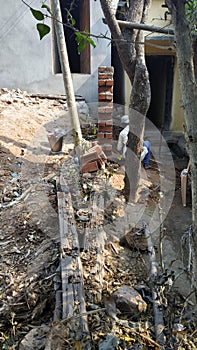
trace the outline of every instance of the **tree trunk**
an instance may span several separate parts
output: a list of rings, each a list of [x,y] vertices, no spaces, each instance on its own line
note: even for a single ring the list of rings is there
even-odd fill
[[[193,231],[195,255],[197,260],[197,120],[196,116],[197,110],[197,90],[195,78],[193,54],[193,41],[191,35],[191,31],[187,22],[185,12],[185,0],[165,0],[172,15],[172,20],[175,28],[176,48],[177,57],[180,81],[182,96],[182,106],[184,110],[185,124],[185,129],[188,152],[189,153],[191,168],[192,203],[192,217]]]
[[[60,6],[59,0],[52,0],[52,6],[53,18],[55,18],[54,22],[57,39],[58,48],[62,71],[64,84],[65,89],[67,98],[67,103],[73,126],[74,132],[74,136],[75,144],[81,143],[82,137],[81,129],[78,114],[75,98],[73,85],[68,56],[62,21],[61,11]]]
[[[137,192],[139,181],[141,164],[140,160],[141,146],[144,130],[145,118],[150,102],[150,87],[147,69],[145,64],[144,47],[144,38],[143,31],[136,29],[119,26],[115,13],[112,8],[112,4],[110,0],[100,0],[105,18],[111,32],[113,42],[116,46],[122,65],[130,80],[132,87],[129,109],[130,129],[128,144],[128,148],[126,154],[125,191],[125,197],[127,201],[137,201]],[[124,19],[131,22],[144,23],[151,0],[133,0],[129,2],[129,7],[125,10]]]

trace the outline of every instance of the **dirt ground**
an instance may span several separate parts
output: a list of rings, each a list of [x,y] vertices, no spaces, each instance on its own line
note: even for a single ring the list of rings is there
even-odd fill
[[[55,130],[71,130],[69,119],[64,117],[66,113],[65,99],[35,97],[19,90],[10,91],[2,89],[0,95],[0,218],[0,262],[0,349],[35,350],[48,349],[44,342],[54,319],[55,300],[54,295],[54,286],[58,283],[54,278],[59,265],[60,247],[55,179],[62,170],[65,162],[73,161],[73,139],[70,133],[65,136],[62,153],[52,155],[47,134]],[[171,330],[166,331],[167,345],[164,349],[196,349],[197,341],[195,329],[197,317],[193,301],[187,298],[191,291],[188,279],[189,271],[189,229],[191,222],[191,208],[190,189],[188,188],[187,206],[183,207],[181,202],[180,179],[181,170],[186,166],[188,160],[175,158],[174,162],[176,173],[176,183],[173,200],[166,212],[159,211],[162,224],[154,229],[152,237],[158,259],[160,259],[161,237],[162,242],[164,273],[160,274],[159,284],[163,286],[163,298],[166,298],[164,291],[168,290],[165,310],[166,324],[171,325]],[[149,286],[149,258],[146,250],[139,248],[133,249],[122,237],[133,226],[139,226],[146,219],[152,224],[150,218],[162,202],[160,179],[157,165],[152,159],[149,169],[142,174],[139,206],[125,205],[122,193],[124,173],[124,167],[108,164],[106,182],[110,189],[107,194],[104,229],[107,234],[107,241],[112,244],[108,250],[105,261],[106,271],[105,281],[108,286],[108,292],[123,284],[136,285],[140,291],[143,285]],[[135,333],[121,324],[113,331],[113,335],[121,339],[119,345],[108,347],[105,342],[102,347],[100,342],[106,340],[106,335],[111,333],[112,325],[109,315],[101,315],[98,320],[94,314],[91,319],[92,349],[158,349],[151,339],[155,339],[152,332],[145,327],[146,319],[152,323],[152,313],[149,305],[148,314],[129,320],[140,323],[144,331]],[[85,287],[87,295],[87,304],[92,306],[91,293],[91,283]],[[30,332],[36,329],[38,342],[32,342]],[[91,178],[84,177],[84,188],[91,187]],[[79,344],[71,345],[66,346],[58,349],[80,349]],[[171,290],[168,283],[173,274],[177,274]],[[177,331],[177,325],[184,328]],[[139,220],[141,209],[144,213]],[[187,266],[185,270],[183,263]]]

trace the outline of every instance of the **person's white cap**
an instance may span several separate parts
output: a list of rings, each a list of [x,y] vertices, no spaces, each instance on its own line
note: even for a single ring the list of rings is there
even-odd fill
[[[123,115],[121,119],[121,123],[128,124],[129,124],[129,119],[128,115]]]

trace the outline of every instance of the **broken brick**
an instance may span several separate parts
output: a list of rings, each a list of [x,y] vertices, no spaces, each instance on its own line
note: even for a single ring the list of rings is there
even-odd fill
[[[94,162],[89,162],[83,165],[82,166],[80,170],[82,173],[89,172],[94,172],[98,170],[98,165],[97,161],[92,161]]]
[[[98,159],[98,155],[97,152],[93,151],[94,152],[90,152],[85,154],[81,157],[81,163],[83,164],[88,162],[93,161]]]

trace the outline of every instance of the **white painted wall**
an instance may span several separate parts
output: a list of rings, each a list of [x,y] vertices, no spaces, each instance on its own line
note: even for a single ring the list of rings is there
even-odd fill
[[[0,60],[0,88],[5,87],[9,89],[18,88],[33,93],[64,94],[64,87],[61,73],[53,75],[52,54],[52,34],[48,35],[40,41],[36,27],[36,22],[29,10],[20,0],[0,0],[1,7],[0,16],[1,29],[0,32],[0,45],[1,49]],[[91,74],[73,74],[73,81],[75,93],[84,97],[87,102],[96,102],[98,98],[98,88],[97,73],[98,67],[104,65],[111,66],[111,47],[108,41],[103,39],[95,40],[97,45],[95,49],[91,48]],[[90,19],[91,33],[96,34],[105,33],[107,29],[102,20],[103,16],[102,10],[100,6],[100,1],[90,0],[90,11],[91,17]],[[26,0],[34,9],[39,9],[41,1],[37,0]]]

